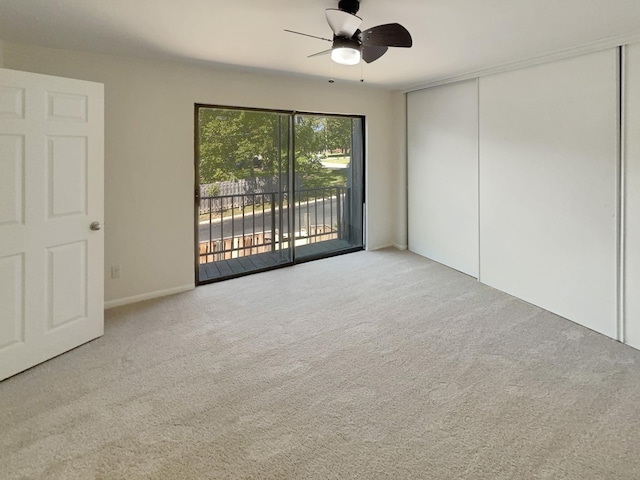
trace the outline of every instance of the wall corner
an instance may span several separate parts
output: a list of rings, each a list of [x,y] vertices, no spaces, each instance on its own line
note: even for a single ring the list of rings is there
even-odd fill
[[[395,209],[394,240],[392,244],[406,246],[408,243],[408,215],[407,192],[407,125],[406,116],[407,112],[406,103],[406,94],[400,91],[394,91],[392,94],[392,110],[393,126],[392,137],[393,145],[392,150],[393,160],[397,166],[395,180]]]

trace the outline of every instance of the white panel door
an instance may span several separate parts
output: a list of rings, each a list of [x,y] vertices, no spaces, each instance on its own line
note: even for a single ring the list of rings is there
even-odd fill
[[[478,278],[478,107],[477,80],[463,82],[414,92],[407,94],[407,111],[409,250]]]
[[[625,260],[625,342],[634,347],[640,349],[640,201],[640,44],[634,44],[626,47],[625,110],[626,114],[625,137],[626,141],[625,150],[625,221],[626,231],[624,256]]]
[[[480,79],[480,281],[551,311],[613,338],[617,337],[618,96],[618,74],[617,49],[605,51]]]
[[[0,381],[102,335],[103,331],[103,292],[104,246],[103,231],[90,229],[91,222],[103,222],[104,110],[103,85],[94,83],[16,71],[0,69]]]

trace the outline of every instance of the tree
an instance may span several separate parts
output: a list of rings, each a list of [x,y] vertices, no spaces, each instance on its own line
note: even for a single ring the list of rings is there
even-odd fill
[[[297,155],[303,155],[310,158],[316,156],[323,148],[323,135],[324,125],[320,117],[301,115],[295,116],[295,147]]]
[[[211,183],[252,177],[277,175],[281,163],[286,170],[289,142],[289,116],[278,113],[230,109],[200,108],[199,113],[199,129],[200,179],[201,183]],[[293,117],[295,132],[295,149],[296,171],[303,178],[303,187],[334,185],[338,177],[322,165],[319,158],[321,153],[328,148],[332,149],[341,148],[346,152],[351,144],[351,118],[331,117],[309,115],[297,115]]]
[[[349,155],[352,141],[352,122],[351,118],[339,117],[326,117],[326,130],[328,149],[332,150],[337,149],[341,149],[345,155]]]
[[[200,175],[202,184],[265,175],[277,174],[278,158],[278,114],[267,112],[202,108],[200,112]]]

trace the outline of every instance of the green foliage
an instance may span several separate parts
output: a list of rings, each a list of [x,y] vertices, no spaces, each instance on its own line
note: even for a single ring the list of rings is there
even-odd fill
[[[295,142],[296,158],[305,157],[310,159],[317,158],[318,153],[324,149],[324,126],[322,117],[300,115],[295,116]]]
[[[276,174],[278,163],[278,114],[273,113],[236,110],[200,109],[200,183],[210,183],[259,176]],[[284,129],[283,144],[287,144],[286,129]]]
[[[200,183],[209,183],[277,174],[280,161],[286,166],[289,139],[288,116],[270,112],[201,108],[200,113],[199,131],[200,139]],[[351,119],[343,117],[332,117],[309,115],[296,115],[294,119],[295,125],[295,149],[296,171],[303,179],[303,188],[346,184],[346,171],[338,172],[324,168],[319,159],[330,152],[339,149],[346,153],[351,147]],[[278,134],[280,134],[280,146],[278,142]]]
[[[327,117],[326,121],[327,137],[328,138],[327,142],[329,150],[341,149],[345,153],[350,151],[352,139],[352,122],[350,118],[338,117]]]
[[[208,197],[212,197],[220,195],[220,189],[218,185],[214,184],[211,184],[207,185],[203,193],[203,196]]]

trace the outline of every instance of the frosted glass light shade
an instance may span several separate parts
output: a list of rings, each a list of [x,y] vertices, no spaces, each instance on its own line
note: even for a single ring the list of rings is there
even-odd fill
[[[361,59],[361,54],[359,49],[348,47],[339,47],[333,49],[331,53],[331,59],[335,62],[344,65],[355,65],[359,63]]]

